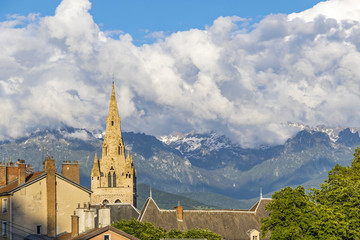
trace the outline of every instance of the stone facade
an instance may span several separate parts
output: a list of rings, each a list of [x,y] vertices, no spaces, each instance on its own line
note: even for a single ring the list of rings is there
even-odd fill
[[[120,122],[121,122],[118,112],[114,86],[113,84],[110,102],[109,112],[106,121],[106,128],[102,151],[102,155],[101,159],[98,159],[96,154],[95,156],[91,176],[91,189],[93,193],[91,197],[91,202],[94,204],[107,203],[129,203],[136,206],[136,172],[134,168],[132,157],[129,153],[126,154],[121,132]]]

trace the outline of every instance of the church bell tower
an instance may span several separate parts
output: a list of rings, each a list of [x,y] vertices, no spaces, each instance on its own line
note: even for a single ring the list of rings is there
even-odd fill
[[[136,207],[136,171],[134,168],[132,157],[129,153],[125,154],[125,148],[122,137],[121,130],[121,121],[118,112],[114,84],[113,82],[108,116],[106,119],[106,129],[102,149],[102,154],[101,159],[98,159],[96,153],[95,155],[94,162],[91,174],[91,189],[93,193],[91,197],[91,202],[94,204],[107,203],[130,203]]]

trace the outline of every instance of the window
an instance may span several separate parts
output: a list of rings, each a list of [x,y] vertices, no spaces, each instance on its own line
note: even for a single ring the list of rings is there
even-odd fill
[[[108,176],[108,187],[111,187],[111,174],[109,171]]]
[[[103,203],[105,205],[109,203],[109,202],[107,199],[103,200],[102,204]]]
[[[114,125],[114,121],[111,121],[112,127]]]
[[[258,236],[253,236],[253,240],[258,240]]]
[[[114,171],[113,176],[113,187],[116,187],[116,174]]]
[[[120,155],[120,146],[118,146],[118,155]]]
[[[7,213],[8,211],[8,199],[2,199],[2,213]]]
[[[7,227],[7,221],[2,221],[2,236],[6,237],[8,232]]]
[[[107,147],[105,147],[104,149],[105,157],[107,154]]]
[[[110,240],[110,235],[104,235],[104,240]]]
[[[37,225],[37,234],[41,234],[41,225]]]
[[[121,203],[121,200],[118,199],[114,202],[117,203]]]

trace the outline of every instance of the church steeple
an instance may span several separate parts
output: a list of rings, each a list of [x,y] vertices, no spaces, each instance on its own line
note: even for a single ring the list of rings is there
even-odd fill
[[[116,97],[115,93],[114,82],[112,82],[112,90],[111,97],[110,101],[109,112],[108,116],[113,115],[119,117],[117,105]]]
[[[102,157],[109,155],[107,154],[114,155],[118,155],[123,153],[124,151],[124,146],[122,138],[121,129],[121,125],[120,127],[121,121],[118,112],[118,108],[117,106],[115,90],[114,85],[114,81],[112,85],[112,90],[109,108],[109,112],[106,121],[106,128],[104,140],[103,144],[103,148]]]
[[[93,192],[91,201],[96,204],[106,202],[114,203],[123,202],[134,204],[136,207],[136,172],[133,165],[131,156],[128,151],[127,159],[125,153],[125,148],[122,137],[120,124],[121,122],[118,110],[115,91],[114,83],[113,81],[108,115],[106,119],[106,127],[102,150],[101,160],[95,155],[91,176],[91,187]]]

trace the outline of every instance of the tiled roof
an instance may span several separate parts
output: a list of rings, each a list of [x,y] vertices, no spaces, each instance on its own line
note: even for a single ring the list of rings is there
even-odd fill
[[[18,187],[20,187],[18,183],[18,179],[17,179],[2,187],[0,187],[0,194],[4,195],[9,193]],[[24,184],[21,185],[25,185],[24,186],[32,182],[37,180],[40,176],[45,175],[45,172],[41,171],[42,172],[34,172],[26,175],[26,179]]]
[[[270,200],[260,200],[251,210],[183,210],[183,221],[177,221],[177,214],[175,210],[163,210],[158,208],[158,207],[152,198],[148,198],[141,212],[139,219],[141,222],[146,221],[154,224],[155,226],[164,228],[168,230],[173,229],[186,230],[194,228],[207,228],[216,233],[222,235],[226,239],[250,239],[246,232],[252,229],[256,229],[260,232],[260,217],[266,216],[268,214],[265,210],[265,206]]]
[[[91,239],[99,235],[108,231],[110,231],[116,234],[124,237],[131,240],[141,240],[133,236],[118,229],[111,226],[105,226],[107,227],[99,228],[95,228],[87,232],[81,234],[73,238],[70,239],[73,240],[84,240]]]
[[[14,180],[8,184],[1,187],[0,188],[0,195],[5,195],[9,194],[14,191],[30,184],[35,181],[39,180],[43,177],[47,177],[46,176],[47,173],[45,171],[42,171],[38,172],[33,172],[26,175],[26,179],[24,184],[19,185],[18,183],[18,179]],[[60,174],[56,173],[56,176],[61,178],[66,181],[90,193],[91,193],[91,190],[69,179],[65,177]]]

